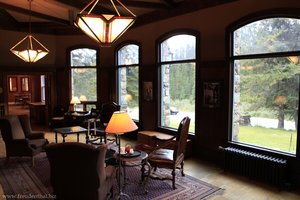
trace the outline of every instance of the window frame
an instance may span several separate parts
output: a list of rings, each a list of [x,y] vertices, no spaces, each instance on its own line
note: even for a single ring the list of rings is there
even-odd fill
[[[142,115],[141,114],[141,89],[142,91],[141,82],[141,60],[142,62],[141,55],[142,50],[141,44],[137,41],[129,40],[131,41],[125,41],[118,45],[115,50],[115,57],[116,75],[116,97],[118,104],[120,104],[119,99],[120,99],[120,95],[119,84],[120,86],[119,77],[119,69],[125,67],[138,67],[138,92],[139,98],[138,96],[138,101],[139,107],[138,105],[139,112],[138,110],[139,118],[140,119],[132,119],[136,122],[141,122]],[[119,51],[120,50],[124,47],[129,45],[136,45],[138,48],[138,62],[137,64],[133,64],[127,65],[125,64],[119,65],[118,59],[118,55]]]
[[[91,45],[77,45],[67,48],[67,63],[69,70],[69,102],[72,98],[72,69],[76,68],[80,69],[85,68],[89,68],[96,69],[96,100],[92,101],[86,101],[80,103],[83,104],[83,108],[85,112],[87,105],[93,105],[96,107],[97,107],[98,97],[99,90],[98,83],[98,77],[99,69],[98,71],[100,60],[100,51],[99,47]],[[73,50],[80,49],[86,49],[84,48],[94,50],[96,51],[96,65],[94,66],[71,66],[71,53]]]
[[[161,85],[162,81],[162,77],[161,73],[163,65],[170,64],[193,63],[195,64],[195,108],[194,112],[195,122],[195,127],[194,132],[189,132],[190,137],[191,136],[195,136],[198,131],[198,123],[196,123],[196,122],[198,118],[199,102],[199,93],[198,95],[200,81],[199,76],[200,78],[199,72],[198,74],[200,63],[200,55],[199,51],[200,45],[200,33],[192,29],[176,29],[178,30],[173,30],[168,32],[164,34],[159,38],[156,41],[157,71],[158,76],[157,89],[158,100],[157,111],[157,130],[160,131],[165,132],[173,135],[177,132],[177,128],[166,127],[161,125],[162,106],[161,105],[162,98],[161,93],[162,95],[162,89]],[[161,61],[161,44],[168,39],[179,35],[185,35],[194,36],[195,38],[195,59],[180,60],[170,61]]]
[[[269,53],[252,54],[244,55],[234,55],[234,32],[238,29],[244,26],[252,23],[258,21],[266,19],[275,18],[287,18],[300,19],[299,14],[295,11],[287,11],[269,10],[271,11],[260,12],[249,15],[238,20],[229,26],[228,27],[226,33],[227,37],[227,44],[229,44],[227,50],[229,70],[229,100],[228,125],[228,129],[227,142],[232,145],[255,151],[256,152],[264,152],[273,155],[278,155],[282,157],[299,157],[300,153],[300,132],[298,127],[297,132],[296,150],[295,154],[290,153],[264,147],[257,146],[250,144],[233,141],[232,137],[233,133],[233,112],[234,104],[233,106],[234,86],[234,61],[239,60],[254,59],[273,58],[277,57],[300,56],[300,50],[296,51],[292,51]],[[298,125],[300,120],[299,117],[300,113],[298,109]],[[300,94],[299,96],[298,108],[300,108]]]

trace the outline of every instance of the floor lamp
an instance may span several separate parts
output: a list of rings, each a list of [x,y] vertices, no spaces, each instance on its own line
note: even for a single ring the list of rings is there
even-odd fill
[[[124,134],[124,133],[133,131],[139,129],[130,117],[127,112],[123,111],[117,111],[115,112],[114,112],[105,130],[105,132],[110,134],[114,134],[117,136],[118,146],[118,167],[119,165],[118,174],[118,180],[119,190],[118,199],[122,199],[121,198],[122,195],[128,196],[123,193],[122,194],[121,186],[121,153],[120,155],[121,150],[120,135]]]

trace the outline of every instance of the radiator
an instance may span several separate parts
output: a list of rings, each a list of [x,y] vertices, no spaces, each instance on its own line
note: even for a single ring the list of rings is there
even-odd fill
[[[287,164],[287,160],[256,153],[232,147],[225,147],[227,148],[222,148],[224,152],[225,156],[224,163],[225,171],[233,171],[250,178],[261,180],[277,185],[283,186],[286,182]]]

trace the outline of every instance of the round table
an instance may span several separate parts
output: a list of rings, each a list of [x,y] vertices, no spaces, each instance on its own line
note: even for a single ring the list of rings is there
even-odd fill
[[[124,174],[124,183],[123,187],[125,187],[126,183],[126,167],[130,167],[141,166],[141,179],[142,183],[144,186],[144,192],[147,193],[148,193],[147,186],[148,177],[150,176],[150,165],[148,161],[148,155],[146,152],[139,150],[134,150],[136,151],[132,154],[124,154],[120,156],[121,164]],[[148,173],[145,177],[145,166],[149,167],[148,168]],[[118,154],[117,157],[119,156]],[[146,180],[145,178],[146,176]]]

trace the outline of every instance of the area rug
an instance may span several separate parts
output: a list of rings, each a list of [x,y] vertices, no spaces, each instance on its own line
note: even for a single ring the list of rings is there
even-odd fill
[[[6,198],[15,199],[55,199],[50,182],[50,168],[46,154],[40,154],[35,161],[35,166],[31,168],[31,159],[22,158],[15,159],[11,159],[8,164],[4,165],[4,159],[0,159],[0,163],[1,167],[0,172],[0,181]],[[148,179],[147,184],[148,193],[144,193],[144,188],[140,181],[141,174],[139,169],[132,167],[126,167],[126,172],[127,176],[126,183],[123,189],[123,193],[128,194],[121,199],[142,200],[173,200],[206,199],[217,194],[221,194],[223,190],[217,187],[199,180],[187,175],[183,177],[179,174],[176,177],[176,189],[172,190],[172,181],[168,180],[160,181],[162,180]],[[170,171],[160,169],[156,173],[163,176],[170,174]],[[115,183],[115,194],[118,189],[117,183]]]

